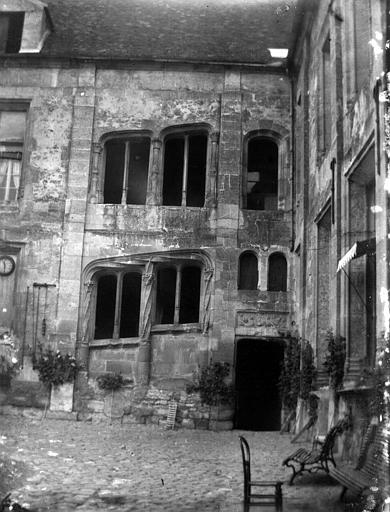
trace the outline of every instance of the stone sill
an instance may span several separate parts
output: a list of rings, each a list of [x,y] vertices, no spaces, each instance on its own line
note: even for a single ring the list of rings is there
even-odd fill
[[[106,347],[121,348],[124,346],[139,346],[139,337],[135,337],[134,338],[130,338],[108,339],[104,339],[92,340],[88,343],[90,348],[104,348]]]
[[[189,323],[187,324],[157,324],[151,327],[151,333],[161,333],[182,332],[201,332],[201,327],[199,323]]]
[[[362,394],[367,393],[372,391],[373,387],[374,386],[369,386],[362,385],[358,386],[352,387],[347,387],[339,390],[338,389],[337,394],[341,395],[348,394]]]

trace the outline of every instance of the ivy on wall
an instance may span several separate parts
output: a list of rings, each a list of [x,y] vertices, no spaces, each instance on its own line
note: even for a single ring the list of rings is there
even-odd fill
[[[327,345],[327,353],[323,365],[329,376],[330,382],[330,387],[334,390],[339,390],[342,386],[344,375],[344,368],[346,356],[346,347],[345,338],[333,334],[332,330],[328,330],[326,335]]]

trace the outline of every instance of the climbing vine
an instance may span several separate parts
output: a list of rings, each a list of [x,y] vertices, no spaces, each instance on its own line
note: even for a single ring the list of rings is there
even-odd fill
[[[300,342],[295,338],[289,338],[286,343],[284,359],[280,377],[279,386],[282,402],[287,412],[292,412],[296,409],[300,385]]]
[[[345,361],[346,357],[346,349],[345,338],[333,334],[332,330],[328,330],[326,335],[327,345],[327,353],[323,364],[330,378],[330,386],[333,390],[337,390],[341,388],[343,382]]]
[[[299,397],[304,400],[308,400],[311,392],[314,388],[315,383],[316,379],[316,369],[314,365],[314,356],[312,347],[310,343],[305,340],[301,340],[301,360],[300,383],[300,388]]]

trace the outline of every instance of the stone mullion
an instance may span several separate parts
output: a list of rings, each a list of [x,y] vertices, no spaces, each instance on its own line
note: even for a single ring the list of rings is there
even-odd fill
[[[174,320],[174,324],[178,324],[179,323],[180,315],[180,293],[181,289],[182,273],[182,267],[180,266],[181,267],[177,268],[176,275],[176,280],[175,299],[175,303]]]
[[[146,201],[146,204],[151,205],[158,205],[161,201],[161,185],[162,181],[161,168],[161,153],[162,141],[159,139],[152,139],[152,162],[151,171],[148,182],[148,193]]]
[[[100,192],[99,181],[99,168],[100,156],[102,152],[103,147],[101,143],[92,143],[92,171],[90,191],[89,198],[89,203],[98,203],[100,198],[99,197]]]
[[[219,132],[213,132],[210,137],[211,142],[210,165],[208,176],[208,184],[206,192],[206,197],[205,206],[212,208],[216,208],[217,204],[217,179],[218,159],[219,137]]]
[[[126,206],[127,202],[128,183],[130,168],[129,170],[130,154],[130,141],[126,141],[125,144],[125,158],[124,160],[123,179],[122,191],[121,204]]]

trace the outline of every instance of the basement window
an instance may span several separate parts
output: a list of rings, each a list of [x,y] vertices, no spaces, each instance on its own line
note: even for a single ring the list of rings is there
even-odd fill
[[[24,20],[24,12],[2,12],[0,15],[0,53],[18,53],[20,49],[21,45]]]
[[[205,200],[206,167],[207,157],[207,134],[197,133],[182,134],[168,137],[165,142],[164,151],[163,205],[176,206],[203,207]]]
[[[247,152],[246,181],[244,189],[245,193],[244,202],[246,209],[253,210],[276,210],[278,206],[278,146],[275,142],[268,138],[262,137],[253,137],[248,141]]]
[[[156,324],[180,324],[199,323],[199,318],[201,279],[201,267],[193,265],[179,265],[172,267],[162,267],[158,269],[157,274],[156,315]]]
[[[270,255],[268,262],[268,285],[267,287],[268,291],[278,291],[287,292],[287,263],[286,259],[284,255],[280,253],[274,253]]]
[[[11,203],[17,201],[20,184],[23,149],[27,116],[27,105],[15,105],[17,104],[4,105],[0,104],[0,203]]]
[[[136,337],[139,335],[140,300],[141,294],[141,273],[137,272],[131,272],[107,274],[100,275],[98,279],[97,286],[95,328],[94,339],[112,339]]]
[[[239,261],[238,282],[238,290],[257,290],[258,284],[258,260],[255,254],[251,252],[245,252],[240,255]]]
[[[134,204],[138,205],[145,204],[146,199],[150,150],[150,139],[146,138],[135,137],[133,138],[121,138],[108,140],[105,145],[105,156],[104,197],[104,203],[113,204]]]

